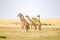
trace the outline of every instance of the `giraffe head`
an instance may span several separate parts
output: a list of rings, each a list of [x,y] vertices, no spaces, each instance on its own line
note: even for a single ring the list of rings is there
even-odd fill
[[[37,17],[40,17],[39,13]]]
[[[26,17],[29,17],[27,14]]]
[[[19,13],[18,16],[21,17],[24,15],[21,13]]]

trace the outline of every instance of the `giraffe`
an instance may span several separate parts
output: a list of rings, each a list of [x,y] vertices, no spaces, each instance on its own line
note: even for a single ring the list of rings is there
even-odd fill
[[[42,25],[40,21],[40,15],[38,15],[37,18],[38,18],[38,22],[37,25],[39,30],[41,30],[41,25]]]
[[[22,30],[23,29],[25,28],[26,32],[29,30],[29,24],[25,18],[24,17],[22,13],[19,13],[18,15],[20,18]]]
[[[30,18],[27,14],[26,16],[28,19],[30,23],[31,28],[31,30],[33,25],[36,31],[36,28],[37,30],[36,23],[31,19]]]

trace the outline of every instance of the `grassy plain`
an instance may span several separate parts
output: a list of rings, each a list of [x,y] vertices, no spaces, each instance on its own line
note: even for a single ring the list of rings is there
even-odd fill
[[[19,19],[0,19],[0,40],[60,40],[60,19],[58,18],[42,18],[41,21],[41,23],[45,25],[43,25],[42,26],[42,30],[41,31],[37,30],[36,31],[30,30],[27,32],[21,32],[20,23]],[[48,25],[48,24],[52,24],[50,25]],[[46,26],[45,24],[46,24],[47,24]],[[1,36],[2,36],[2,37],[1,38]],[[5,38],[4,39],[4,37],[5,37]]]

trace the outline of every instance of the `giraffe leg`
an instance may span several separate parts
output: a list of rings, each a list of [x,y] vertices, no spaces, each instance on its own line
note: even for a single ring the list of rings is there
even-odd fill
[[[41,30],[41,28],[42,27],[38,26],[38,29]]]
[[[32,29],[32,25],[30,25],[30,29]]]
[[[38,29],[41,30],[41,25],[38,25]]]
[[[34,25],[36,31],[37,28],[36,25]]]
[[[26,27],[26,31],[27,33],[29,29],[27,25]]]
[[[21,32],[24,32],[24,26],[21,26]]]
[[[29,24],[26,24],[26,32],[28,32],[29,28],[30,30]]]
[[[23,25],[21,28],[24,29]]]

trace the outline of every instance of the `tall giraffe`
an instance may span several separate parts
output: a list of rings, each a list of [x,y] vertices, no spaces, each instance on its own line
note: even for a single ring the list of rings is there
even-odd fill
[[[18,15],[20,18],[22,30],[23,29],[25,28],[26,29],[26,33],[27,32],[29,28],[29,24],[25,18],[24,17],[22,13],[19,13]]]
[[[28,19],[30,23],[31,28],[31,30],[33,25],[36,31],[36,28],[37,30],[36,24],[33,20],[32,22],[32,18],[31,20],[30,18],[27,14],[26,16]]]
[[[37,16],[38,20],[38,24],[36,25],[38,25],[38,29],[41,30],[41,25],[42,25],[40,21],[40,15]]]

